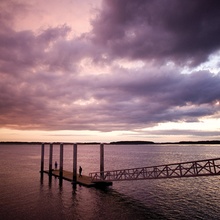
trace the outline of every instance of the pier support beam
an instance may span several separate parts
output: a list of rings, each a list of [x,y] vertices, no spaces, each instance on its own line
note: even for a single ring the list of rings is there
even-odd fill
[[[41,162],[40,177],[41,183],[43,183],[43,179],[44,173],[43,174],[44,170],[44,150],[45,148],[44,143],[42,143],[41,148]]]
[[[77,179],[77,146],[76,142],[73,146],[73,183],[76,183]]]
[[[41,174],[43,174],[44,168],[44,143],[42,143],[41,150]]]
[[[101,177],[103,180],[104,175],[103,177],[104,173],[104,144],[102,144],[104,143],[100,144],[100,171]]]
[[[61,142],[60,147],[60,154],[59,169],[59,173],[60,177],[59,180],[59,184],[62,185],[63,177],[63,145]]]
[[[53,145],[54,144],[50,143],[49,156],[49,175],[52,175],[52,165],[53,151]]]

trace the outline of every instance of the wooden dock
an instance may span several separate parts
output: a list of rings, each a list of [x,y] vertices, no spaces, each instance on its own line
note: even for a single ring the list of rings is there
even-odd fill
[[[41,167],[40,171],[41,175],[41,179],[43,179],[43,174],[46,173],[50,176],[49,177],[55,176],[55,177],[59,178],[60,185],[62,185],[63,180],[66,180],[71,182],[75,185],[76,184],[78,184],[89,187],[94,187],[101,188],[107,186],[111,186],[112,182],[108,180],[105,180],[101,178],[98,180],[92,180],[92,178],[84,175],[80,177],[77,173],[77,143],[73,143],[73,172],[63,170],[63,156],[64,144],[60,142],[60,152],[59,167],[57,170],[57,163],[55,160],[55,169],[52,168],[53,160],[53,143],[45,144],[50,146],[49,147],[49,168],[48,170],[44,170],[44,159],[45,143],[42,143],[41,148]],[[104,172],[104,144],[100,144],[100,172]]]
[[[92,181],[91,177],[84,175],[83,174],[80,178],[78,174],[77,175],[77,179],[76,184],[82,185],[88,187],[100,187],[111,186],[113,182],[107,181],[92,182]],[[73,182],[73,172],[68,171],[64,170],[63,171],[63,175],[62,179],[72,182]],[[54,176],[58,178],[60,178],[60,173],[58,169],[56,170],[52,170],[52,176]],[[48,174],[49,176],[49,170],[45,170],[47,171],[43,171],[43,172]]]

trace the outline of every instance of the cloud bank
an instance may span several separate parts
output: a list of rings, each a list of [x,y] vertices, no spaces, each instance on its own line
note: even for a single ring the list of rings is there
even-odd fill
[[[92,29],[88,32],[78,35],[72,35],[73,27],[69,24],[59,24],[34,30],[17,30],[15,25],[22,11],[28,15],[30,5],[13,1],[1,1],[1,5],[0,58],[0,128],[6,128],[30,130],[34,129],[43,130],[95,130],[106,132],[121,130],[129,131],[156,126],[160,123],[173,122],[197,122],[206,117],[213,118],[219,118],[220,82],[220,72],[214,73],[207,69],[199,70],[195,68],[210,60],[210,56],[219,52],[220,44],[219,38],[220,34],[220,5],[219,1],[208,2],[204,0],[181,1],[167,0],[142,0],[138,1],[124,0],[104,0],[91,21]],[[190,69],[190,73],[183,74],[184,67]]]
[[[220,3],[216,0],[211,3],[204,0],[183,1],[169,0],[162,1],[158,0],[143,0],[139,1],[125,0],[120,1],[114,0],[107,0],[103,2],[103,7],[96,19],[92,22],[93,26],[94,42],[105,46],[110,56],[117,57],[126,57],[129,59],[160,60],[164,62],[171,61],[183,65],[197,65],[205,61],[209,56],[220,48],[219,38],[220,32],[219,28],[220,22],[219,15]]]

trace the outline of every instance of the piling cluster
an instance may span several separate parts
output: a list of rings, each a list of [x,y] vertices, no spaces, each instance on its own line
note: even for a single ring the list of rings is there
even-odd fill
[[[73,164],[72,181],[73,183],[77,183],[77,147],[78,147],[76,143],[74,143],[73,146]],[[60,143],[60,150],[59,169],[59,179],[60,185],[62,185],[63,175],[63,150],[64,146],[63,143]],[[52,176],[53,168],[52,163],[53,165],[53,143],[50,143],[49,146],[49,172],[48,170],[49,176]],[[103,173],[104,171],[104,144],[100,144],[100,173]],[[44,159],[45,145],[46,144],[42,143],[41,148],[41,168],[40,172],[41,174],[41,178],[43,178],[44,168]]]

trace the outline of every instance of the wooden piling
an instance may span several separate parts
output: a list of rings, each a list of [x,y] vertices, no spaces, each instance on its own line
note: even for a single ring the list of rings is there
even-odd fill
[[[49,156],[49,174],[52,175],[52,167],[53,153],[53,145],[54,144],[50,143]]]
[[[77,181],[77,146],[76,142],[73,146],[73,183],[76,183]]]
[[[44,168],[44,143],[42,143],[41,148],[41,174],[43,174]]]
[[[104,143],[100,144],[100,172],[102,179],[104,174],[104,172],[103,174],[104,170],[104,144],[102,144]]]
[[[63,145],[61,142],[60,147],[60,154],[59,169],[59,176],[60,176],[59,180],[59,184],[62,185],[63,177]]]

